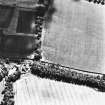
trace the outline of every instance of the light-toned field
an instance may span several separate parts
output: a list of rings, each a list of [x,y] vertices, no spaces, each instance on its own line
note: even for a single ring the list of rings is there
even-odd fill
[[[70,0],[55,0],[55,7],[57,8],[57,12],[53,15],[53,19],[50,25],[49,30],[48,28],[45,37],[44,35],[43,47],[44,55],[46,59],[55,63],[59,63],[68,66],[72,66],[76,68],[92,71],[105,73],[105,63],[104,65],[105,57],[105,36],[104,38],[105,32],[105,7],[100,5],[95,5],[91,3],[84,2],[74,2]],[[60,82],[50,81],[52,80],[41,79],[31,75],[25,75],[18,81],[14,84],[14,89],[16,94],[15,97],[15,105],[105,105],[105,93],[99,92],[87,87],[80,86],[76,85],[68,84]],[[0,91],[2,90],[2,84],[0,83],[1,84]],[[1,100],[1,95],[0,98]]]
[[[24,77],[22,77],[22,79],[16,82],[14,86],[16,94],[15,97],[15,105],[105,105],[105,100],[104,102],[105,94],[94,90],[90,88],[76,85],[68,84],[60,82],[53,81],[49,80],[43,79],[38,78],[32,75],[27,75]]]
[[[15,105],[105,105],[105,100],[104,102],[105,97],[105,93],[99,92],[95,90],[84,86],[80,86],[71,84],[64,83],[50,80],[44,79],[39,78],[30,74],[25,74],[27,75],[22,76],[22,78],[16,82],[15,82],[14,86],[15,98]],[[2,90],[4,85],[1,82],[0,85],[0,93]],[[0,99],[1,101],[1,97],[0,95]]]
[[[71,66],[77,68],[91,71],[105,73],[105,6],[95,4],[86,2],[85,0],[84,1],[74,2],[71,0],[55,0],[55,7],[57,11],[54,13],[52,21],[49,28],[46,31],[46,33],[44,37],[43,46],[44,55],[47,60],[52,61],[55,63],[59,63],[67,66]]]

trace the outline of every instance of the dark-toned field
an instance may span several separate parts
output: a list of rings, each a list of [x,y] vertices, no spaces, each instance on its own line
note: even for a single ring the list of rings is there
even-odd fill
[[[95,4],[82,1],[75,2],[71,0],[55,0],[55,7],[57,11],[55,12],[53,16],[52,21],[49,25],[48,29],[45,29],[46,31],[43,42],[43,54],[46,60],[56,63],[59,63],[66,66],[69,66],[90,71],[105,73],[105,68],[104,64],[105,58],[105,47],[105,40],[104,36],[105,32],[105,7],[100,5],[95,5]],[[23,75],[21,79],[17,81],[14,85],[15,97],[15,105],[105,105],[104,96],[105,98],[105,93],[99,92],[90,88],[84,86],[80,86],[76,85],[53,81],[46,79],[42,79],[34,76],[30,74],[25,74],[27,75]],[[0,93],[4,85],[2,84],[4,83],[0,83]],[[0,101],[2,97],[0,94]]]

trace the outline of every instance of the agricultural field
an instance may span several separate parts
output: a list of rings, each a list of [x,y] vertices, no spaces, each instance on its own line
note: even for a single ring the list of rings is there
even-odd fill
[[[50,21],[45,28],[45,32],[42,37],[43,37],[42,48],[44,60],[51,62],[62,64],[62,65],[67,66],[73,67],[78,69],[82,69],[88,71],[98,72],[101,73],[105,73],[105,63],[104,65],[105,59],[105,36],[104,38],[105,30],[105,7],[97,4],[89,3],[85,1],[59,0],[55,0],[54,5],[56,10],[53,15],[52,17],[52,21]],[[75,85],[56,81],[47,79],[42,79],[38,77],[31,74],[24,74],[19,80],[14,83],[15,101],[15,105],[105,105],[104,96],[105,98],[105,93],[97,91],[94,89],[84,86]],[[0,84],[0,92],[2,91],[4,87],[4,83],[2,81]],[[0,102],[2,98],[2,97],[1,93],[0,96]]]
[[[105,22],[104,17],[105,19],[104,7],[99,5],[95,5],[91,3],[90,4],[86,2],[75,2],[68,0],[65,1],[55,0],[55,7],[57,11],[53,14],[53,17],[51,23],[49,24],[43,37],[43,48],[42,46],[43,54],[44,58],[50,62],[58,63],[67,66],[71,66],[77,68],[86,70],[96,72],[104,73],[104,58],[105,60],[104,54],[105,50],[104,45],[105,38],[104,37]],[[99,92],[90,88],[76,85],[59,82],[53,81],[46,79],[42,79],[35,77],[31,75],[26,75],[28,76],[22,77],[24,78],[18,81],[17,81],[14,87],[16,91],[15,99],[16,101],[16,105],[25,105],[25,104],[30,105],[34,104],[41,105],[91,105],[100,105],[98,104],[105,105],[104,101],[105,93]]]
[[[83,1],[78,1],[66,0],[61,2],[60,0],[55,0],[54,4],[55,6],[56,11],[55,12],[53,15],[51,23],[48,24],[48,27],[44,36],[43,45],[43,49],[42,49],[45,59],[55,63],[59,63],[64,65],[74,67],[79,69],[83,69],[83,70],[96,72],[105,73],[105,27],[105,6],[95,4],[86,2],[85,0]]]
[[[53,81],[46,79],[42,79],[32,75],[28,74],[26,75],[25,75],[18,81],[14,84],[14,89],[16,94],[15,95],[15,105],[100,105],[98,104],[104,105],[105,103],[104,101],[105,93],[99,92],[93,89],[83,86],[81,86],[70,84],[54,81]]]

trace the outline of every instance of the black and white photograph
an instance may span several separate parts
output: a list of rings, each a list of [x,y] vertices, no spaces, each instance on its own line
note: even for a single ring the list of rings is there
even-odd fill
[[[105,105],[105,0],[0,0],[0,105]]]

